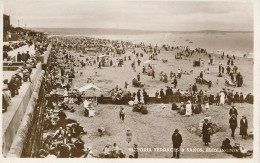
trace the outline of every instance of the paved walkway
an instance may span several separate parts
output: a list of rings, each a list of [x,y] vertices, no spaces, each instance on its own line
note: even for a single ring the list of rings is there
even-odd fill
[[[25,45],[12,51],[8,52],[8,54],[11,58],[14,57],[16,58],[15,60],[18,61],[16,59],[17,59],[17,56],[18,52],[20,52],[22,54],[24,51],[26,53],[28,50],[30,55],[35,54],[34,45],[33,43],[33,45],[29,47],[28,45]]]

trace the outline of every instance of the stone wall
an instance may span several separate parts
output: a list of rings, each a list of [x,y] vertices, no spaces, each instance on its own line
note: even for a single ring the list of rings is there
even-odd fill
[[[15,98],[18,100],[11,102],[13,103],[8,109],[13,111],[14,113],[12,116],[11,114],[8,120],[10,121],[4,123],[8,123],[7,125],[2,127],[2,133],[3,131],[2,140],[2,152],[4,157],[6,156],[10,149],[14,139],[20,126],[24,116],[25,111],[26,112],[29,101],[33,91],[34,91],[36,85],[39,80],[39,78],[41,74],[42,69],[41,68],[41,63],[38,63],[36,69],[33,69],[31,76],[32,83],[25,83],[24,88],[23,86],[23,91],[25,91],[24,95],[23,96],[19,95],[17,95],[22,97]],[[6,116],[8,115],[4,115],[2,116]]]
[[[9,152],[8,151],[7,158],[14,157],[20,158],[22,154],[24,147],[24,146],[28,145],[28,142],[26,141],[28,138],[27,136],[29,132],[31,133],[36,131],[32,131],[30,127],[35,124],[31,124],[34,123],[33,118],[36,119],[39,117],[33,117],[38,115],[34,115],[37,103],[37,100],[39,96],[39,91],[41,87],[44,73],[44,71],[41,72],[34,90],[32,94],[29,102],[24,116],[23,115],[23,119],[15,137]]]

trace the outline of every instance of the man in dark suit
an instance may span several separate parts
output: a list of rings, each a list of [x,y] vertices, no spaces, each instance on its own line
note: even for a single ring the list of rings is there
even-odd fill
[[[146,105],[148,101],[148,97],[149,97],[146,91],[145,90],[144,88],[143,91],[144,102]]]
[[[242,92],[240,92],[239,101],[241,103],[245,102],[244,101],[244,97]]]
[[[234,106],[233,105],[229,112],[229,114],[231,117],[234,113],[237,118],[238,113],[236,107]]]
[[[242,119],[240,121],[240,135],[242,135],[242,139],[246,139],[248,126],[248,122],[245,116],[242,116]]]
[[[22,52],[21,58],[23,62],[26,62],[26,53]]]
[[[27,63],[28,59],[30,59],[30,55],[28,50],[26,54],[25,53],[25,58],[26,61]]]
[[[193,94],[195,94],[198,90],[195,82],[194,85],[192,87]]]
[[[17,62],[21,62],[22,58],[22,54],[21,56],[20,52],[18,52],[17,57]]]
[[[179,134],[179,130],[177,129],[176,128],[172,136],[173,150],[173,157],[171,158],[179,158],[180,152],[180,147],[182,142],[183,142],[181,134]]]
[[[231,134],[231,138],[232,136],[234,140],[234,136],[235,130],[237,127],[237,119],[235,114],[232,114],[232,115],[229,121],[230,126],[232,133]]]

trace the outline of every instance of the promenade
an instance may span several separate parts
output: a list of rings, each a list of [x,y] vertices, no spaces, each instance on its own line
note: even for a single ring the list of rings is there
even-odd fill
[[[38,57],[44,58],[37,62],[36,68],[32,68],[31,79],[32,82],[23,82],[23,83],[19,90],[19,95],[17,95],[11,98],[11,102],[9,106],[8,107],[6,112],[2,114],[2,140],[3,144],[2,145],[3,154],[5,157],[8,153],[16,136],[22,121],[25,113],[32,94],[34,91],[36,85],[40,76],[42,69],[42,63],[47,62],[47,61],[51,47],[50,45],[43,55]],[[21,52],[20,53],[29,51],[29,54],[35,54],[34,45],[30,47],[26,45],[8,53],[10,57],[16,57],[17,52]],[[11,77],[17,72],[15,71],[3,71],[3,80],[6,79],[10,82]]]

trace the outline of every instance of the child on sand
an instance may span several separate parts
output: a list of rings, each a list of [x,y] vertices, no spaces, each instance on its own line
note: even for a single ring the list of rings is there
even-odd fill
[[[130,128],[128,128],[126,134],[127,139],[126,137],[126,139],[128,143],[130,143],[132,138],[132,131],[131,133]]]

